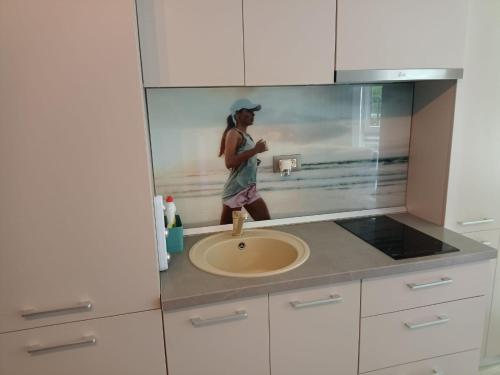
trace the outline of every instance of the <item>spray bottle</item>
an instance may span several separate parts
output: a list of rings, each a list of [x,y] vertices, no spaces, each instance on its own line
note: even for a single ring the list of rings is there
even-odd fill
[[[176,208],[173,197],[171,196],[166,197],[165,213],[167,220],[167,228],[170,228],[175,227],[176,223],[175,224],[176,219],[175,218],[176,212]]]

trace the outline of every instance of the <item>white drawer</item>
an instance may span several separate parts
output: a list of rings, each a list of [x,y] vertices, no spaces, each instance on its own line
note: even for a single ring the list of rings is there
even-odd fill
[[[465,352],[439,357],[426,360],[380,370],[368,373],[370,375],[473,375],[478,373],[479,361],[479,350],[473,350]]]
[[[346,375],[356,375],[358,362],[359,326],[360,296],[360,282],[356,281],[324,287],[319,287],[297,290],[289,292],[271,294],[269,302],[270,319],[271,371],[272,375],[301,375],[309,373],[313,370],[315,375],[331,375],[334,368],[335,373]]]
[[[493,230],[498,229],[500,225],[500,215],[498,214],[499,210],[498,204],[495,198],[495,204],[492,204],[491,200],[485,203],[484,207],[477,210],[475,206],[473,210],[466,213],[455,213],[460,216],[453,217],[447,213],[446,217],[445,226],[446,228],[462,234],[470,232]]]
[[[485,297],[477,297],[447,303],[375,316],[361,319],[360,344],[360,373],[435,357],[479,348],[481,344],[483,325],[485,314]]]
[[[480,231],[467,233],[463,233],[463,235],[490,247],[498,249],[500,241],[500,230],[488,230],[486,231]]]
[[[64,375],[108,375],[112,374],[129,375],[143,374],[148,375],[166,375],[162,330],[161,313],[160,309],[150,311],[51,326],[9,333],[0,334],[0,374],[30,375],[37,374]],[[28,346],[38,344],[39,348],[74,343],[80,340],[89,342],[76,345],[63,346],[57,349],[28,353]],[[95,336],[95,343],[90,339]]]
[[[404,274],[389,277],[385,277],[362,280],[362,297],[361,312],[364,317],[423,306],[471,297],[485,295],[488,291],[489,282],[495,266],[492,262],[485,261],[457,266],[439,268],[431,270]]]
[[[253,375],[269,375],[269,332],[268,309],[268,295],[261,297],[242,299],[225,303],[218,303],[164,313],[164,323],[168,370],[169,375],[224,374]]]

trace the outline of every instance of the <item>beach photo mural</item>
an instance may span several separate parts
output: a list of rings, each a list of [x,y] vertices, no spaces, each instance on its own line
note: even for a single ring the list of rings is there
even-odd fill
[[[173,196],[185,228],[219,225],[223,208],[223,194],[232,194],[238,192],[231,187],[224,186],[232,171],[226,167],[225,156],[219,157],[222,136],[227,126],[227,117],[233,113],[231,107],[240,103],[249,103],[262,106],[250,114],[241,113],[240,124],[246,125],[247,134],[232,134],[230,142],[236,142],[239,148],[244,142],[248,148],[261,139],[266,141],[267,152],[262,147],[256,158],[260,159],[256,174],[256,191],[247,191],[242,199],[255,199],[254,192],[265,202],[271,219],[403,206],[405,201],[413,91],[413,83],[395,83],[380,85],[343,85],[268,87],[147,89],[147,101],[156,194]],[[285,176],[273,172],[273,155],[300,154],[302,169]]]

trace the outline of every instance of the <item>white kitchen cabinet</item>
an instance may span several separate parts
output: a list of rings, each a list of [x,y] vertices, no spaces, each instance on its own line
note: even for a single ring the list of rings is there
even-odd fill
[[[467,0],[443,0],[439,1],[427,0],[420,1],[406,0],[338,0],[336,70],[400,69],[423,68],[463,68],[463,61],[466,17],[467,11]]]
[[[8,333],[0,334],[0,374],[30,375],[35,374],[66,375],[86,375],[90,374],[101,375],[117,374],[124,375],[165,375],[166,372],[160,309],[150,311],[63,324]]]
[[[489,292],[487,295],[487,317],[485,323],[485,333],[483,337],[482,356],[484,358],[491,358],[491,359],[500,357],[500,277],[498,273],[498,260],[497,263],[496,272],[491,276]],[[500,242],[500,230],[492,230],[488,231],[483,231],[467,233],[464,233],[464,235],[479,242],[492,247],[498,250]]]
[[[318,374],[329,374],[335,371],[347,375],[357,375],[359,317],[360,281],[291,291],[263,296],[172,311],[164,313],[165,336],[169,375],[206,374],[275,374],[302,374],[312,369]],[[196,353],[196,361],[191,357]]]
[[[244,82],[243,39],[242,22],[242,4],[240,0],[137,0],[144,87],[221,86],[242,86]]]
[[[165,339],[169,375],[208,374],[249,374],[298,375],[313,371],[317,375],[337,373],[344,375],[354,375],[358,373],[419,375],[434,370],[452,374],[472,374],[479,366],[479,353],[483,331],[488,286],[484,280],[490,280],[494,261],[486,261],[369,279],[355,281],[273,293],[269,295],[211,304],[164,312]],[[437,283],[436,277],[446,278],[446,283]],[[372,308],[375,303],[383,308]]]
[[[361,319],[360,358],[360,373],[376,370],[392,366],[479,348],[481,344],[483,329],[485,302],[485,298],[483,296],[450,302],[374,316]]]
[[[243,0],[245,61],[245,84],[251,86],[266,85],[324,84],[333,83],[334,79],[335,35],[336,0],[312,0],[308,1],[294,0]]]
[[[497,263],[497,270],[494,281],[491,302],[491,309],[489,312],[489,324],[487,328],[486,345],[484,349],[484,354],[486,357],[497,358],[497,360],[500,356],[500,273],[498,270],[498,261]]]
[[[473,375],[477,374],[477,363],[479,355],[479,350],[473,350],[460,353],[438,357],[427,360],[420,361],[370,372],[369,375],[451,375]]]
[[[490,47],[497,44],[500,39],[500,2],[494,0],[470,1],[467,29],[464,72],[463,80],[458,82],[449,179],[445,226],[457,232],[474,232],[500,228],[500,200],[498,194],[500,190],[500,165],[499,161],[500,139],[500,107],[497,102],[500,95],[500,49]]]
[[[498,196],[500,189],[500,165],[499,161],[500,139],[500,107],[497,102],[500,95],[500,49],[490,47],[497,44],[500,37],[500,2],[494,0],[470,1],[468,16],[465,54],[464,75],[463,79],[457,83],[457,93],[447,198],[445,224],[447,228],[460,232],[476,240],[490,242],[492,246],[498,248],[495,244],[499,237],[497,232],[500,227],[500,200]],[[490,322],[487,337],[487,344],[483,351],[487,358],[497,362],[500,355],[500,279],[497,274],[494,284]]]
[[[145,87],[221,86],[315,84],[333,83],[334,76],[336,0],[291,1],[281,0],[217,0],[213,1],[193,0],[137,0],[144,83]]]
[[[429,364],[441,363],[435,361],[436,357],[481,348],[492,275],[496,261],[492,260],[383,277],[362,280],[360,344],[360,373],[378,370],[385,375],[383,368],[390,367],[395,369],[387,370],[387,374],[398,373],[419,374],[418,369],[427,368]],[[467,366],[476,370],[479,366],[479,354],[473,356],[474,362]],[[400,366],[412,362],[430,360],[434,360],[411,366]]]
[[[268,309],[268,295],[264,296],[214,304],[168,312],[164,313],[165,342],[169,375],[219,374],[258,375],[269,375],[269,332]]]
[[[500,301],[498,295],[500,292],[500,277],[495,276],[498,270],[497,266],[498,262],[496,260],[492,261],[495,265],[493,272],[489,272],[489,277],[486,286],[488,287],[486,295],[486,316],[484,324],[484,328],[483,341],[481,349],[481,358],[489,356],[500,356],[500,337],[497,333],[500,328]],[[500,230],[492,230],[488,231],[484,231],[464,233],[465,236],[483,244],[498,249],[500,240]]]
[[[271,370],[272,375],[299,375],[313,372],[316,375],[325,375],[335,373],[346,375],[357,375],[359,325],[360,281],[355,281],[347,283],[271,294],[269,298],[270,328]]]
[[[368,279],[364,280],[362,286],[363,303],[360,316],[365,317],[396,311],[441,303],[454,300],[478,296],[487,295],[490,289],[489,285],[495,266],[495,260],[486,262],[478,262],[449,267],[442,267],[425,271],[414,272],[391,276]]]
[[[0,75],[1,117],[0,156],[0,206],[2,210],[0,229],[0,332],[4,332],[159,308],[159,288],[152,204],[152,188],[138,47],[135,4],[133,0],[49,1],[29,1],[5,0],[0,3],[0,48],[2,52]],[[22,316],[22,314],[52,310],[52,313]],[[90,308],[73,308],[82,302],[89,302]]]

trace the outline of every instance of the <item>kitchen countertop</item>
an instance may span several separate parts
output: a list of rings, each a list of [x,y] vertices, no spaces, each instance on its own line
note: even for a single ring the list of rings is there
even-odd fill
[[[208,235],[185,236],[185,252],[172,255],[168,270],[161,273],[161,298],[163,312],[181,308],[282,291],[382,276],[428,269],[496,258],[497,251],[452,231],[417,218],[409,214],[394,214],[388,216],[462,250],[457,252],[408,259],[394,260],[333,222],[329,221],[281,226],[270,228],[293,234],[303,239],[310,246],[310,257],[304,264],[293,270],[273,276],[256,278],[242,278],[218,276],[200,270],[191,264],[187,253],[194,243]]]

